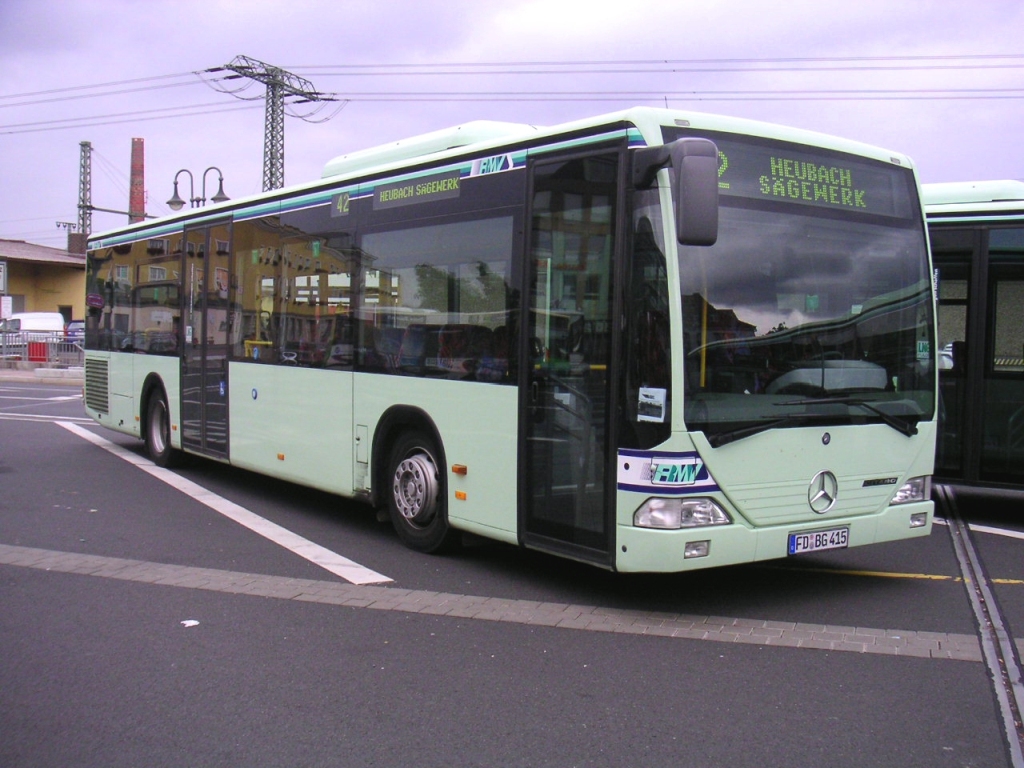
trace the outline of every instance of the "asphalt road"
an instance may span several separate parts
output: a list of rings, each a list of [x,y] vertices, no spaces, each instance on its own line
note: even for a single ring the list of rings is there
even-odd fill
[[[498,544],[472,540],[456,554],[435,558],[410,552],[366,507],[206,461],[196,461],[169,477],[147,465],[138,442],[83,420],[78,388],[0,382],[0,765],[7,766],[720,766],[1012,766],[1003,716],[948,528],[939,524],[927,539],[815,555],[811,558],[671,576],[625,576]],[[1019,500],[957,493],[958,510],[977,526],[971,534],[1011,637],[1024,638],[1023,510]],[[338,555],[353,566],[390,580],[356,585],[337,575]]]

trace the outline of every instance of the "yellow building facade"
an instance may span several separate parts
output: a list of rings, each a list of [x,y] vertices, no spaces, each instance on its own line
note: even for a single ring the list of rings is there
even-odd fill
[[[10,307],[9,313],[54,311],[61,312],[67,321],[85,318],[85,254],[76,254],[62,249],[28,243],[24,241],[0,239],[0,261],[4,264],[6,286],[0,286],[3,296],[11,299],[2,303]]]

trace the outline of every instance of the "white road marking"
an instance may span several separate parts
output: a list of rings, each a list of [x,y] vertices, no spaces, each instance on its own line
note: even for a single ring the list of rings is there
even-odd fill
[[[360,585],[385,583],[393,580],[306,539],[228,500],[169,470],[157,466],[148,459],[133,453],[76,424],[64,421],[56,421],[60,426],[135,466],[217,512],[307,560],[352,583]]]
[[[1024,540],[1024,532],[1007,529],[1002,529],[984,525],[973,524],[969,524],[969,528],[973,531]]]
[[[1024,540],[1024,532],[977,524],[968,524],[969,529],[975,532],[984,533],[1022,540]],[[941,518],[935,517],[933,522],[940,525],[948,525],[947,521]]]

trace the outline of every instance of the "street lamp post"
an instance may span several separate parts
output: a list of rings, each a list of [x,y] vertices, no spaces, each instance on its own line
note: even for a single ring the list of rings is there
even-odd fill
[[[210,199],[212,203],[220,203],[229,200],[223,189],[223,175],[219,168],[210,165],[202,174],[201,196],[196,196],[195,192],[193,175],[189,169],[180,169],[174,177],[172,197],[167,201],[167,205],[174,211],[182,210],[186,201],[180,197],[178,189],[178,179],[182,173],[188,174],[190,182],[190,194],[189,201],[191,209],[201,207],[206,203],[206,176],[211,171],[216,171],[218,175],[218,191]]]

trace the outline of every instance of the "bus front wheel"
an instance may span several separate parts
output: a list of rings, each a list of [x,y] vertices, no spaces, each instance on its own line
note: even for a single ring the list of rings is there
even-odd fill
[[[408,433],[401,436],[392,449],[387,493],[390,518],[399,537],[405,545],[417,551],[428,553],[439,552],[451,544],[454,535],[448,524],[446,509],[446,493],[443,470],[436,458],[439,454],[430,439],[419,433]]]
[[[169,411],[165,395],[161,392],[156,392],[149,399],[145,423],[144,439],[147,455],[159,467],[169,467],[175,464],[179,453],[171,445]]]

